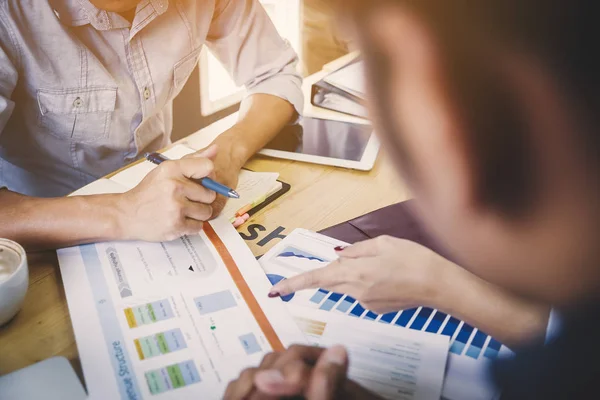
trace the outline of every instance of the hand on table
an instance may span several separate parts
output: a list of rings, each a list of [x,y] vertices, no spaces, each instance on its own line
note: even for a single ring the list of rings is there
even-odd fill
[[[149,173],[140,184],[131,190],[121,195],[118,207],[122,210],[121,229],[124,233],[122,237],[132,240],[157,241],[166,241],[173,240],[185,234],[196,234],[202,230],[203,223],[211,218],[213,214],[213,209],[212,205],[216,198],[216,193],[190,180],[208,177],[214,178],[214,172],[215,166],[212,160],[216,157],[216,147],[212,146],[205,150],[180,160],[166,161]]]
[[[271,289],[270,297],[284,296],[303,289],[321,288],[335,292],[347,294],[355,298],[365,307],[378,313],[395,311],[432,303],[439,293],[438,284],[441,278],[438,274],[442,269],[440,265],[453,264],[426,248],[413,242],[386,236],[382,236],[377,238],[358,243],[337,252],[340,258],[323,268],[315,270],[281,281]]]
[[[238,379],[230,383],[224,396],[225,400],[246,400],[275,399],[285,397],[300,397],[309,400],[317,400],[342,399],[356,400],[379,399],[376,395],[347,379],[348,357],[344,348],[340,346],[335,346],[327,350],[322,348],[296,345],[283,352],[267,354],[258,368],[245,369]]]

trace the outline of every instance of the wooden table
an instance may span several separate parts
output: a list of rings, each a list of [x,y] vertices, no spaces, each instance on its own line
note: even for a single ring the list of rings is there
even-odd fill
[[[283,160],[254,157],[246,167],[256,171],[280,172],[280,179],[290,184],[292,188],[286,195],[255,215],[239,230],[255,255],[262,255],[284,235],[299,227],[316,231],[361,215],[384,206],[408,199],[408,194],[398,182],[389,165],[380,157],[375,168],[368,173]],[[23,308],[13,320],[0,329],[0,376],[53,356],[64,356],[68,358],[78,373],[82,377],[80,365],[63,286],[55,252],[29,254],[30,280],[29,289]]]
[[[389,164],[381,154],[374,168],[370,173],[257,156],[247,164],[247,168],[256,171],[280,172],[280,179],[290,184],[292,188],[286,195],[252,217],[239,231],[255,255],[262,255],[286,234],[299,227],[317,231],[391,204],[408,199],[408,192],[395,176]],[[29,254],[30,284],[23,308],[13,320],[0,329],[0,376],[53,356],[63,356],[69,359],[79,376],[83,378],[57,259],[54,252]]]

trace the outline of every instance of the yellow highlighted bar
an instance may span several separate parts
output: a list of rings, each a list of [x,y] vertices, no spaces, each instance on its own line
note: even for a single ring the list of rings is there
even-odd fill
[[[144,360],[144,358],[145,358],[142,350],[141,345],[138,339],[135,339],[134,342],[135,346],[139,356],[140,360]]]
[[[133,312],[131,308],[128,308],[124,310],[127,321],[130,328],[134,328],[138,326]]]
[[[305,333],[318,336],[322,336],[324,332],[326,327],[326,323],[319,321],[302,318],[295,318],[295,319],[301,330]]]

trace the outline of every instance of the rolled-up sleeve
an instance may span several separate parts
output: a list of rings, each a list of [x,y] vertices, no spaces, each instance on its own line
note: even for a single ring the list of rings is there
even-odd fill
[[[207,45],[212,52],[226,68],[237,85],[244,85],[247,91],[247,96],[258,93],[270,94],[281,98],[291,103],[300,115],[303,109],[302,79],[297,70],[298,56],[289,43],[281,37],[264,9],[258,0],[222,0],[217,2],[215,12],[207,38]]]
[[[15,105],[11,98],[13,92],[16,86],[18,78],[18,74],[14,64],[15,55],[18,54],[14,43],[11,39],[11,33],[8,20],[3,9],[0,7],[0,135],[1,135],[13,111]]]

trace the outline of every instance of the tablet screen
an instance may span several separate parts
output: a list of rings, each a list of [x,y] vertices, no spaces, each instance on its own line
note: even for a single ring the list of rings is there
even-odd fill
[[[373,131],[371,126],[344,122],[312,118],[302,118],[299,124],[287,126],[279,135],[264,148],[294,153],[353,161],[361,160]]]

